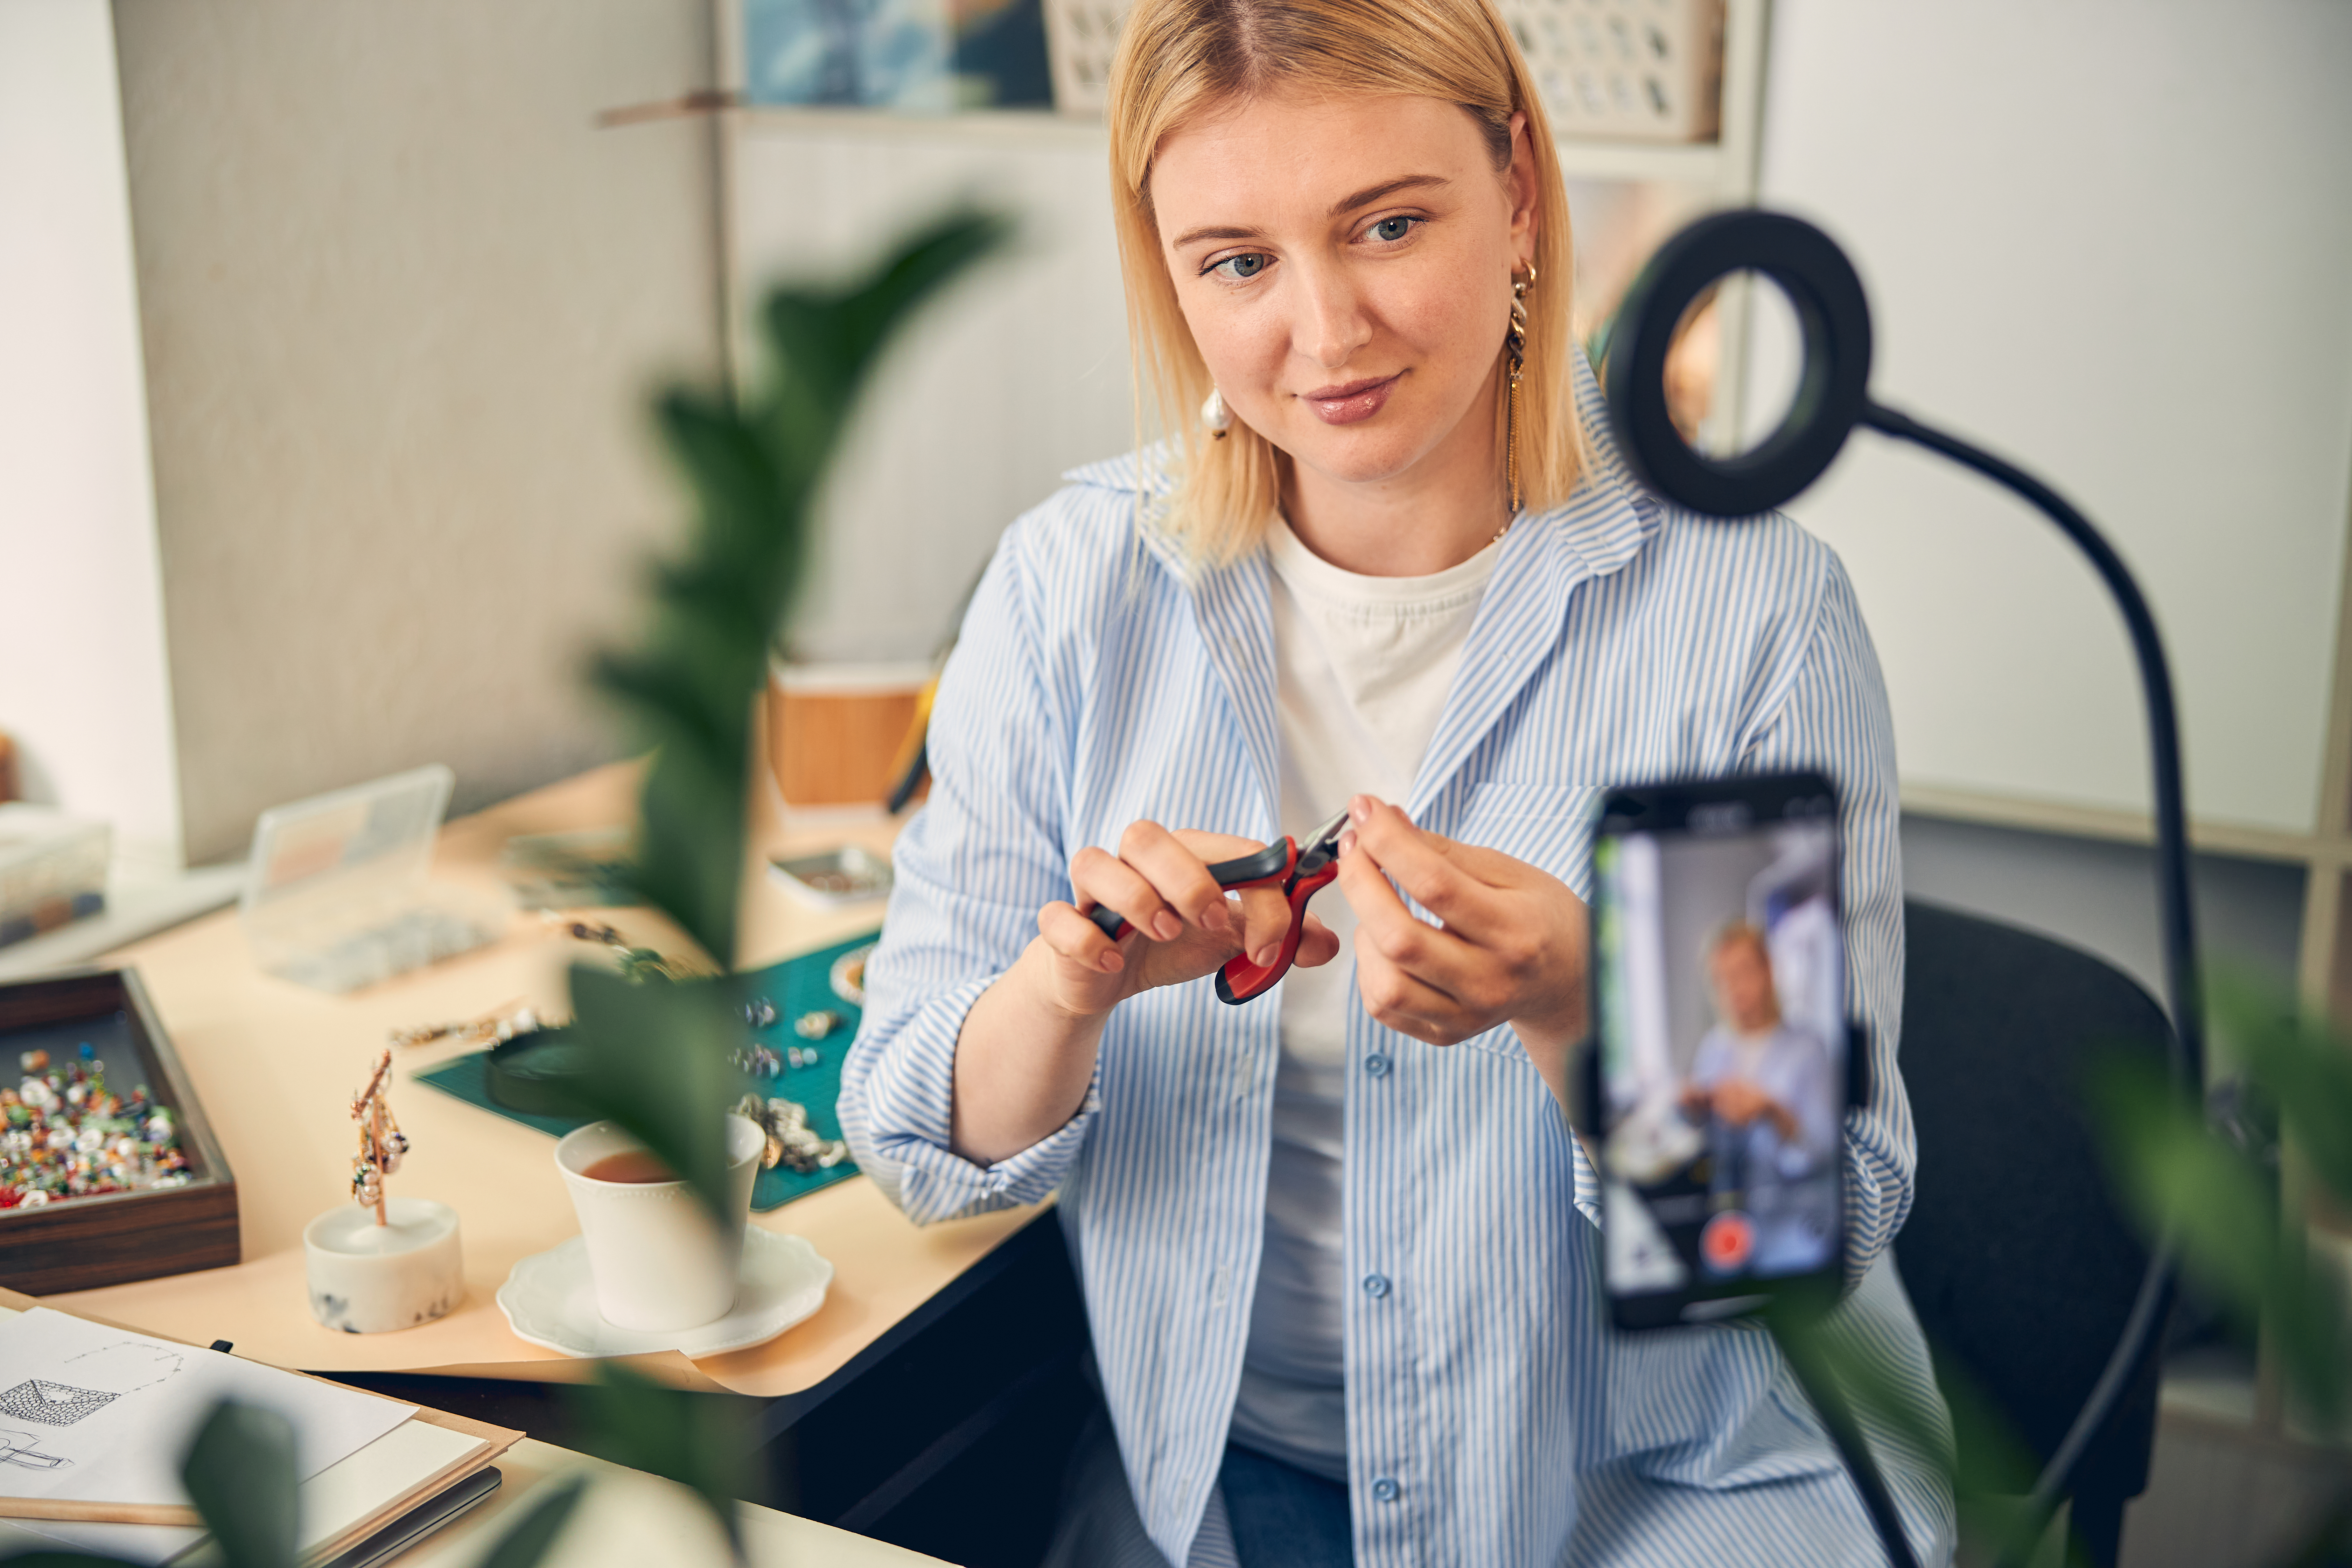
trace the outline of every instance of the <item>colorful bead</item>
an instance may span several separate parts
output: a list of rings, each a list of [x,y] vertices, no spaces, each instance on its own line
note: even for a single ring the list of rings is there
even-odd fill
[[[64,1198],[186,1184],[192,1178],[185,1154],[177,1147],[175,1122],[164,1108],[152,1104],[147,1087],[139,1085],[127,1099],[110,1090],[95,1047],[85,1042],[68,1064],[54,1064],[46,1052],[26,1051],[18,1058],[27,1075],[19,1089],[0,1091],[0,1209],[38,1205]]]

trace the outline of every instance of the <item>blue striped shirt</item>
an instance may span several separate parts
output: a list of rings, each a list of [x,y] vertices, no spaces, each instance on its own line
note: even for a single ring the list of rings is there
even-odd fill
[[[918,1223],[1059,1195],[1109,1410],[1142,1524],[1171,1563],[1232,1561],[1214,1485],[1240,1376],[1263,1228],[1279,1006],[1221,1005],[1207,979],[1133,997],[1109,1018],[1084,1106],[1064,1128],[988,1168],[949,1151],[953,1051],[967,1010],[1034,936],[1037,909],[1069,893],[1068,858],[1143,818],[1270,839],[1276,834],[1278,725],[1268,570],[1263,551],[1225,568],[1200,567],[1139,517],[1137,462],[1097,464],[1008,531],[972,604],[931,719],[932,796],[901,837],[884,937],[866,973],[869,1004],[844,1074],[841,1116],[861,1164]],[[1349,1467],[1357,1562],[1368,1568],[1431,1564],[1836,1563],[1880,1560],[1852,1488],[1768,1337],[1742,1324],[1624,1335],[1607,1328],[1598,1284],[1598,1183],[1552,1097],[1507,1026],[1444,1050],[1388,1030],[1350,1006],[1343,1242],[1352,1289],[1344,1307]],[[1590,896],[1591,807],[1609,784],[1693,774],[1820,767],[1843,794],[1850,1006],[1868,1025],[1874,1092],[1843,1126],[1850,1253],[1859,1287],[1840,1314],[1887,1377],[1939,1412],[1916,1322],[1884,1255],[1911,1201],[1915,1141],[1895,1059],[1903,942],[1894,751],[1886,699],[1853,594],[1832,552],[1782,517],[1724,524],[1670,508],[1630,479],[1580,362],[1589,470],[1569,502],[1511,528],[1406,809],[1424,828],[1515,855]],[[1882,1431],[1880,1451],[1924,1562],[1949,1555],[1952,1507],[1929,1458]]]

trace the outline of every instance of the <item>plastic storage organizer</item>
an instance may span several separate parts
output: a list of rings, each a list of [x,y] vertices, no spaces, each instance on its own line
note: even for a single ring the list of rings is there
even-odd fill
[[[111,842],[111,826],[105,822],[78,819],[45,806],[12,803],[0,805],[0,947],[21,942],[104,909]]]
[[[258,820],[241,902],[241,918],[257,962],[266,972],[336,994],[356,989],[491,942],[506,922],[508,911],[427,882],[428,869],[455,775],[437,764],[266,811]]]

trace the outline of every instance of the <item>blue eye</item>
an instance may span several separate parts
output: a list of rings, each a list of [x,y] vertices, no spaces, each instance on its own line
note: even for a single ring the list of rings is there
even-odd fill
[[[1227,258],[1208,268],[1212,272],[1221,272],[1234,280],[1246,280],[1261,273],[1270,258],[1263,254],[1247,253]]]
[[[1400,216],[1384,218],[1372,226],[1370,232],[1375,237],[1387,242],[1395,242],[1405,237],[1412,226],[1417,220],[1412,217]]]

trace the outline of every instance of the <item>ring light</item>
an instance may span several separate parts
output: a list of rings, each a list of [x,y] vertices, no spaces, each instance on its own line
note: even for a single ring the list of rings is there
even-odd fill
[[[1607,398],[1612,418],[1650,487],[1698,510],[1719,516],[1752,515],[1772,510],[1806,489],[1829,465],[1865,408],[1872,349],[1871,326],[1861,281],[1842,250],[1817,227],[1784,215],[1740,209],[1712,215],[1685,228],[1657,252],[1626,296],[1608,351]],[[1721,279],[1742,270],[1764,275],[1780,287],[1795,310],[1802,341],[1803,364],[1790,405],[1779,426],[1752,450],[1725,458],[1702,455],[1685,441],[1671,418],[1664,381],[1667,358],[1688,309]]]

